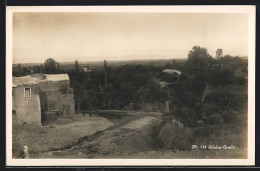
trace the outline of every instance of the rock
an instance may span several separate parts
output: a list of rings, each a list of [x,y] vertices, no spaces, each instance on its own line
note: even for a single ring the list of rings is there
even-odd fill
[[[56,151],[51,154],[55,155],[60,155],[61,153],[61,151]]]
[[[78,152],[78,155],[83,155],[83,152]]]

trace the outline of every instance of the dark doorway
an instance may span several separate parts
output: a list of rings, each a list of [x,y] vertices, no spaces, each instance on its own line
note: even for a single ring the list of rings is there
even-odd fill
[[[63,104],[63,115],[69,115],[70,109],[70,105],[67,104]]]

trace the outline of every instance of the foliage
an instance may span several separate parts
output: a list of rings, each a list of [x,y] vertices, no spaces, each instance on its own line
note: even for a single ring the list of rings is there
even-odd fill
[[[202,69],[202,68],[207,66],[210,62],[212,58],[208,53],[206,48],[198,46],[194,46],[192,49],[192,50],[189,51],[187,64],[190,66],[187,66],[191,68],[193,67],[198,69]]]
[[[239,84],[237,85],[243,86],[247,84],[247,80],[242,76],[238,76],[237,78],[236,76],[236,82]]]
[[[221,49],[217,49],[216,54],[216,58],[221,58],[223,54],[223,50]]]
[[[31,74],[31,71],[29,70],[25,67],[21,67],[21,64],[19,64],[17,69],[14,69],[12,75],[16,77],[26,76],[27,75]]]
[[[182,107],[177,109],[177,111],[175,113],[176,118],[182,122],[183,122],[185,126],[189,126],[191,127],[195,125],[198,118],[197,119],[197,114],[195,110],[193,109],[195,108],[186,107],[188,106],[184,106]]]
[[[150,131],[149,135],[151,138],[150,146],[156,149],[166,149],[177,150],[175,149],[182,150],[190,150],[192,143],[193,134],[193,130],[192,129],[187,127],[183,127],[181,123],[172,118],[170,118],[166,121],[167,120],[160,120],[153,123],[150,129]]]
[[[33,69],[33,73],[42,73],[43,71],[43,64],[39,65],[34,65]],[[58,66],[59,66],[59,65],[58,64]]]
[[[49,74],[55,74],[59,72],[58,67],[58,61],[57,63],[54,59],[50,58],[49,58],[44,62],[43,67],[44,67],[43,69],[44,73]]]
[[[225,85],[229,84],[234,83],[236,78],[235,79],[234,71],[231,70],[227,68],[222,68],[224,69],[215,69],[210,71],[210,75],[209,79],[208,79],[211,84],[215,86],[221,85]]]
[[[104,68],[93,68],[93,72],[89,73],[79,72],[78,73],[73,71],[69,72],[70,79],[71,85],[74,89],[75,95],[75,99],[76,103],[81,103],[82,109],[87,110],[91,108],[100,109],[118,110],[128,106],[132,103],[134,110],[142,109],[143,103],[160,103],[161,90],[158,83],[153,80],[156,76],[158,72],[161,72],[161,68],[154,66],[135,65],[131,65],[127,64],[119,67],[113,67],[109,66],[108,62],[104,60]]]
[[[75,60],[75,72],[79,72],[79,65],[77,60]]]

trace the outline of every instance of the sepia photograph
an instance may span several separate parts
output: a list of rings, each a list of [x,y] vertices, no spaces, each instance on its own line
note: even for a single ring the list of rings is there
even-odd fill
[[[254,165],[255,131],[254,91],[255,53],[255,6],[131,6],[45,7],[13,7],[7,7],[7,58],[7,108],[6,112],[7,138],[7,161],[11,166],[34,165],[174,165]]]

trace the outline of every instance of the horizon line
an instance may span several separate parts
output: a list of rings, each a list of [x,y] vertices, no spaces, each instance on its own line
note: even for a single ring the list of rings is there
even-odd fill
[[[107,59],[97,60],[81,61],[76,59],[73,61],[68,61],[58,62],[59,63],[73,63],[77,60],[79,62],[87,63],[90,62],[101,62],[105,60],[108,61],[115,61],[113,62],[122,61],[137,61],[152,60],[183,60],[188,58],[157,58],[155,59],[151,58],[149,59],[113,59],[109,60]],[[43,63],[41,62],[23,62],[25,63],[19,62],[21,63],[12,63],[13,65],[16,64],[34,64]],[[54,59],[57,63],[57,61],[53,58],[51,59]],[[46,60],[48,59],[47,57]]]
[[[81,61],[76,59],[72,61],[68,61],[58,62],[59,63],[72,63],[76,61],[85,63],[92,62],[92,63],[95,62],[101,62],[105,60],[108,61],[112,61],[116,62],[123,61],[137,61],[154,60],[181,60],[188,59],[188,57],[185,57],[181,58],[157,58],[141,59],[115,59],[107,60],[109,59],[95,60]],[[45,63],[43,62],[20,62],[18,63],[12,63],[12,65],[21,64],[19,63],[24,64],[34,64]],[[248,56],[240,56],[236,55],[238,56],[231,56],[233,57],[248,58]],[[51,59],[53,59],[57,62],[54,58]],[[217,57],[213,57],[211,58],[215,58]],[[47,57],[46,60],[48,59]]]

